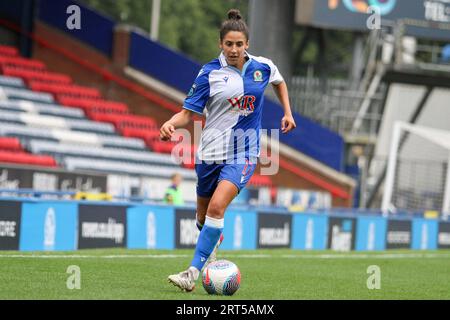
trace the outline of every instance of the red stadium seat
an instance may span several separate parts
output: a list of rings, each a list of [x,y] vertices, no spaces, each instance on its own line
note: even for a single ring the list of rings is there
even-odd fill
[[[49,72],[40,70],[33,70],[19,69],[14,67],[8,66],[4,66],[2,69],[4,75],[6,76],[19,77],[25,80],[28,84],[33,83],[38,83],[40,82],[44,84],[58,84],[67,85],[71,83],[72,79],[66,75],[62,74]]]
[[[100,113],[110,113],[125,114],[129,112],[127,104],[122,103],[113,101],[109,101],[101,99],[90,99],[75,97],[63,96],[59,96],[57,101],[61,104],[65,106],[74,107],[82,109],[87,113],[91,112]]]
[[[158,128],[156,121],[152,118],[135,115],[129,114],[111,114],[92,112],[88,112],[88,117],[96,121],[108,122],[114,124],[117,130],[119,130],[126,127],[154,130]]]
[[[34,81],[32,81],[28,84],[33,91],[46,92],[53,94],[56,98],[58,100],[62,98],[67,96],[72,97],[82,97],[94,99],[98,99],[102,97],[98,89],[70,84],[71,85],[61,84],[55,84],[45,83]]]
[[[269,176],[254,174],[249,181],[249,184],[255,186],[267,186],[269,187],[273,185],[273,183]]]
[[[23,151],[23,148],[19,139],[14,137],[0,137],[0,150],[13,151]]]
[[[33,59],[27,59],[19,57],[4,56],[0,56],[0,66],[1,68],[8,67],[12,67],[18,69],[33,70],[44,71],[46,68],[45,64],[41,61]]]
[[[0,46],[0,55],[3,56],[16,56],[18,55],[18,51],[17,48],[9,46],[1,45]]]
[[[178,142],[173,142],[154,140],[156,141],[147,142],[146,140],[147,145],[152,151],[160,153],[171,153],[173,148],[174,148],[177,143]]]
[[[45,155],[35,155],[23,152],[4,151],[0,150],[0,162],[8,163],[23,164],[51,167],[56,167],[57,163],[53,157]]]
[[[123,127],[119,128],[119,130],[122,135],[126,137],[130,137],[143,139],[145,141],[151,142],[159,139],[160,133],[158,128],[151,130],[153,129],[130,128],[132,127]]]

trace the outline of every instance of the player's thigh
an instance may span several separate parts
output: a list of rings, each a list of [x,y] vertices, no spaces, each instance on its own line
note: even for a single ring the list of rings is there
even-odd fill
[[[207,211],[207,216],[218,219],[222,219],[225,211],[228,206],[231,202],[236,196],[238,192],[237,186],[233,183],[227,180],[221,180],[218,185],[209,203]]]

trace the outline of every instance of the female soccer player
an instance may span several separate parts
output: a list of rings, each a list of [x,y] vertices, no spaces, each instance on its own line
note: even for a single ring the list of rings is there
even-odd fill
[[[228,19],[223,22],[220,31],[220,47],[222,51],[220,56],[202,67],[184,102],[183,109],[162,125],[159,136],[163,140],[170,140],[175,130],[188,124],[193,113],[202,114],[206,107],[206,120],[197,154],[195,169],[198,177],[197,190],[197,223],[200,233],[191,265],[187,270],[167,277],[170,282],[186,291],[192,291],[195,287],[195,282],[206,263],[215,259],[215,252],[223,239],[224,214],[227,207],[249,180],[254,172],[259,154],[259,145],[264,91],[268,84],[272,84],[284,110],[284,116],[281,120],[281,133],[287,133],[296,127],[290,108],[287,86],[277,68],[269,59],[250,55],[247,51],[249,44],[249,31],[238,10],[233,9],[228,12]]]

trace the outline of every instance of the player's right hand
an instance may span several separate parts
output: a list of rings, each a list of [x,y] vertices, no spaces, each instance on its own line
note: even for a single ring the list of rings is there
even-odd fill
[[[167,122],[165,123],[164,123],[160,129],[160,139],[164,141],[169,141],[175,131],[175,127],[171,124]]]

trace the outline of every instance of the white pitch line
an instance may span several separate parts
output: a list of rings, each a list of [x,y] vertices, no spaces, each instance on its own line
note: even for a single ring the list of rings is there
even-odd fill
[[[0,255],[0,259],[3,258],[26,258],[49,259],[96,259],[94,258],[101,259],[119,259],[138,258],[142,259],[143,258],[158,259],[165,258],[163,259],[170,258],[180,258],[191,257],[188,255],[75,255],[77,254],[71,255],[30,255],[26,255],[22,254],[20,255]]]
[[[423,258],[431,259],[436,258],[450,258],[450,254],[392,254],[387,253],[385,254],[320,254],[316,255],[306,254],[302,255],[288,254],[281,255],[259,254],[225,254],[220,257],[224,259],[239,258],[259,259],[276,258],[276,257],[290,259],[400,259]],[[193,255],[181,254],[170,254],[126,255],[80,255],[76,254],[70,255],[53,255],[47,254],[43,255],[29,254],[31,255],[19,254],[12,254],[8,255],[0,255],[0,259],[5,258],[22,258],[45,259],[166,259],[187,258]]]

